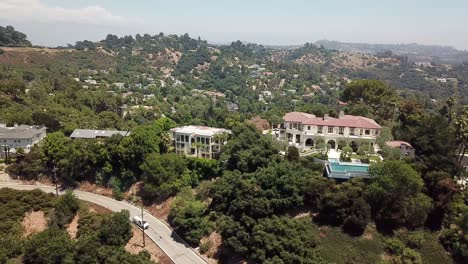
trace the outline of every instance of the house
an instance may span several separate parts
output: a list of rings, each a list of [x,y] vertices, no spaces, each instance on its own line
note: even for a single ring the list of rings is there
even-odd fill
[[[226,102],[226,105],[228,109],[228,111],[232,112],[236,112],[240,109],[239,108],[238,104],[231,102]]]
[[[84,82],[88,84],[95,85],[97,84],[96,80],[88,79],[84,81]]]
[[[360,116],[346,115],[341,111],[338,118],[329,117],[326,113],[324,117],[318,117],[312,114],[297,112],[291,112],[286,114],[283,118],[283,122],[280,133],[279,139],[287,141],[291,145],[293,145],[301,149],[311,148],[315,146],[318,140],[322,140],[333,149],[336,149],[339,141],[346,141],[351,143],[356,142],[368,141],[373,148],[380,133],[381,127],[372,119]]]
[[[0,124],[0,147],[1,145],[0,157],[4,157],[5,153],[5,147],[9,153],[15,153],[21,148],[26,153],[30,152],[31,147],[41,142],[46,136],[46,127],[42,126],[38,126],[20,125],[15,124],[13,127],[7,127],[6,124]]]
[[[404,156],[408,156],[414,158],[415,156],[415,151],[413,147],[412,147],[410,143],[403,141],[389,141],[385,143],[388,146],[392,148],[399,149],[400,149],[402,155]]]
[[[117,135],[119,134],[124,137],[130,135],[130,132],[126,131],[107,130],[103,130],[83,129],[75,129],[71,135],[70,138],[75,139],[91,139],[106,138],[114,136],[112,135]]]
[[[220,155],[221,146],[225,144],[227,140],[227,135],[231,133],[231,131],[226,129],[203,126],[197,126],[192,125],[188,126],[184,126],[171,129],[171,135],[176,153],[188,156],[212,159],[216,158]]]
[[[125,89],[125,87],[124,83],[113,83],[114,86],[119,89]]]

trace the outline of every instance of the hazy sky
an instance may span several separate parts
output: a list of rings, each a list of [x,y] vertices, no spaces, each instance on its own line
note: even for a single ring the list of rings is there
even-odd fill
[[[238,40],[267,44],[301,44],[323,39],[351,42],[384,43],[412,43],[449,45],[462,49],[468,49],[468,0],[281,0],[124,0],[0,0],[0,25],[12,25],[21,31],[25,32],[34,44],[49,45],[62,45],[84,39],[95,40],[103,39],[109,33],[120,35],[142,33],[156,34],[160,32],[181,34],[186,32],[195,37],[200,37],[214,43],[225,43]]]

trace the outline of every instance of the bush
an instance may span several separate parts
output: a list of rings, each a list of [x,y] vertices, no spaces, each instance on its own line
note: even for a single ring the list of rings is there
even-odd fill
[[[125,197],[124,193],[121,191],[119,187],[115,186],[112,190],[112,194],[114,198],[115,199],[119,201],[122,201]]]
[[[409,247],[413,249],[420,249],[423,245],[425,241],[424,233],[420,231],[414,231],[416,232],[411,232],[411,233],[407,235],[406,242]]]
[[[62,228],[66,227],[72,220],[74,218],[80,207],[80,202],[76,196],[75,196],[71,190],[67,190],[66,193],[59,197],[56,203],[50,219],[50,225]]]
[[[417,252],[414,250],[409,248],[405,248],[402,253],[400,257],[402,263],[407,264],[422,264],[422,262],[421,255]]]
[[[201,254],[204,254],[210,250],[213,245],[213,242],[210,240],[209,240],[206,242],[201,244],[200,248],[199,249]]]
[[[207,206],[203,203],[195,199],[191,189],[187,187],[179,193],[171,207],[171,210],[169,216],[169,222],[174,226],[174,230],[185,239],[186,239],[189,244],[194,245],[198,245],[201,238],[210,233],[210,227],[204,216]]]
[[[401,255],[406,247],[404,243],[400,240],[396,238],[390,238],[386,240],[385,241],[385,249],[390,253],[396,255]]]
[[[4,50],[0,48],[0,55],[5,53],[5,51]]]

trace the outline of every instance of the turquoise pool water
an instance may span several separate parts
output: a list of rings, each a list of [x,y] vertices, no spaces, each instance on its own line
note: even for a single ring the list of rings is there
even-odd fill
[[[339,163],[338,159],[329,159],[329,164],[331,172],[358,172],[367,173],[370,165],[362,164]]]

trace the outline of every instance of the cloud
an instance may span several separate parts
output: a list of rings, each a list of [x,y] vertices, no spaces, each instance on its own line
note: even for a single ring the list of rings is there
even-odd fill
[[[59,22],[85,24],[89,25],[114,26],[125,25],[129,23],[140,23],[140,20],[121,16],[113,14],[108,10],[98,5],[93,5],[75,9],[71,8],[55,7],[48,6],[42,3],[41,0],[0,0],[0,13],[3,20],[27,22],[55,23]]]

